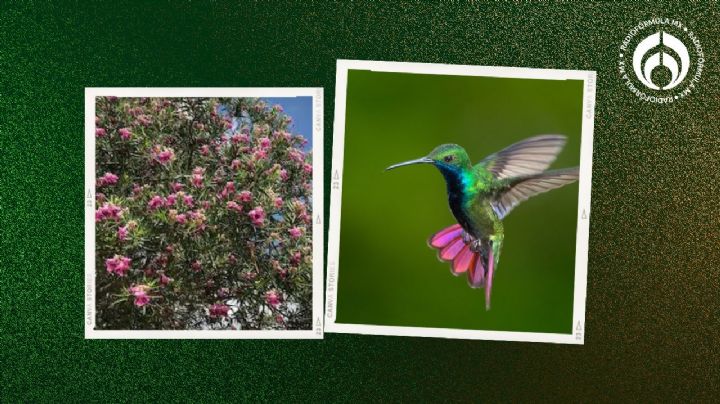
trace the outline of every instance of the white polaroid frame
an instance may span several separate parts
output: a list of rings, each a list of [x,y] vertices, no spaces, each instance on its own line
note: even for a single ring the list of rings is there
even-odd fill
[[[592,71],[540,69],[526,68],[457,65],[349,60],[338,60],[337,62],[330,201],[328,245],[325,331],[339,333],[472,339],[576,344],[584,344],[584,336],[591,185],[596,72]],[[540,79],[551,80],[582,80],[584,84],[580,159],[579,198],[576,244],[573,325],[572,334],[493,331],[441,328],[405,327],[362,324],[345,324],[336,322],[337,296],[337,284],[339,276],[339,256],[343,165],[344,151],[347,80],[350,69],[384,72],[417,73],[426,74]]]
[[[323,250],[324,244],[323,215],[323,88],[85,88],[85,292],[85,339],[323,339]],[[285,97],[311,96],[313,105],[313,131],[312,135],[313,171],[312,177],[313,191],[312,201],[314,218],[312,228],[313,244],[313,328],[309,330],[100,330],[95,330],[95,229],[94,213],[96,209],[95,194],[95,99],[100,96],[137,97]]]

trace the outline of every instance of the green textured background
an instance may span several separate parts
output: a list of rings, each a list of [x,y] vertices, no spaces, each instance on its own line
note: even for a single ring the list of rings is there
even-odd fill
[[[84,3],[3,2],[0,9],[0,327],[1,398],[5,400],[236,400],[244,398],[340,400],[549,400],[604,401],[616,399],[656,400],[717,399],[719,393],[720,265],[720,149],[719,12],[717,4],[648,3],[636,5],[500,4],[464,3],[430,6],[425,4],[217,3],[163,1],[90,5]],[[332,130],[335,62],[339,58],[585,69],[598,71],[586,333],[585,346],[327,334],[324,341],[85,341],[83,337],[83,88],[89,86],[325,86],[326,134]],[[618,48],[627,31],[641,20],[656,15],[680,19],[697,33],[705,49],[706,67],[697,93],[674,105],[646,105],[624,88],[617,71]],[[330,151],[331,137],[326,136],[326,152]]]
[[[555,333],[569,334],[573,332],[573,303],[576,229],[578,214],[578,185],[574,184],[534,198],[516,209],[504,221],[506,234],[499,267],[493,283],[492,310],[485,311],[484,290],[467,287],[467,276],[450,276],[450,265],[436,259],[436,251],[427,247],[428,236],[455,222],[448,205],[444,179],[433,166],[416,166],[385,173],[386,166],[426,155],[439,144],[455,143],[464,147],[473,162],[527,137],[545,133],[560,133],[568,136],[568,143],[552,168],[577,166],[579,161],[583,98],[583,82],[578,80],[539,80],[378,72],[350,70],[348,74],[343,175],[343,194],[336,322],[340,323]]]

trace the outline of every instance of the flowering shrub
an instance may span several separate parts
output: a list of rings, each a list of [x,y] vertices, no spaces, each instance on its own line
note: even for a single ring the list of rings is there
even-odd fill
[[[310,329],[312,304],[311,182],[312,172],[311,156],[303,151],[306,141],[302,136],[289,133],[290,118],[279,105],[270,107],[261,99],[139,98],[100,97],[96,101],[96,293],[97,327],[103,329]]]

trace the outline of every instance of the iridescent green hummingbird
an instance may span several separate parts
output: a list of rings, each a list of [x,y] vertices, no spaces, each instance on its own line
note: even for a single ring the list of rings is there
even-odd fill
[[[490,300],[494,271],[498,264],[504,236],[503,219],[520,203],[535,195],[575,182],[578,178],[578,167],[545,171],[555,159],[566,143],[566,137],[559,135],[540,135],[523,140],[487,157],[474,166],[463,147],[453,144],[440,145],[425,157],[389,166],[386,170],[413,164],[433,164],[442,174],[446,182],[449,205],[457,223],[432,235],[428,242],[431,247],[437,249],[439,260],[452,261],[451,272],[457,276],[467,271],[469,286],[473,288],[485,287],[486,310],[490,309]]]

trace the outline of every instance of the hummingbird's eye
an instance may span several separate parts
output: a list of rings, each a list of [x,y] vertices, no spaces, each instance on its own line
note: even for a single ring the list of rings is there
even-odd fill
[[[448,162],[452,162],[454,158],[454,156],[450,155],[444,157],[444,161],[450,163]]]

